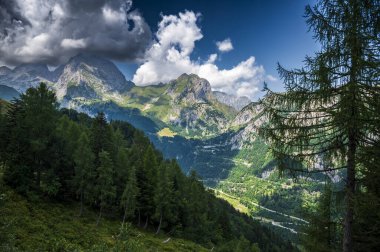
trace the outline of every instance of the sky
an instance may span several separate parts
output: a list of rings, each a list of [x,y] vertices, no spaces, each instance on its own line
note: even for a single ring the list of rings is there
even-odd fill
[[[141,86],[156,84],[174,79],[183,73],[194,73],[208,80],[213,89],[239,96],[246,96],[254,100],[263,95],[260,91],[265,80],[271,89],[278,91],[283,90],[283,85],[277,74],[276,68],[278,62],[286,68],[301,67],[303,59],[317,51],[319,47],[308,30],[304,16],[304,9],[307,4],[314,5],[316,0],[189,0],[90,0],[0,0],[0,65],[15,66],[22,63],[42,63],[54,66],[64,63],[71,57],[80,52],[92,53],[113,60],[126,77]]]

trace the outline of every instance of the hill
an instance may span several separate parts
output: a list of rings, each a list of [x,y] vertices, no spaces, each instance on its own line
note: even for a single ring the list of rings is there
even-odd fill
[[[2,235],[0,239],[0,251],[106,251],[125,251],[126,246],[131,251],[209,251],[208,249],[190,241],[173,237],[165,234],[155,235],[153,230],[145,230],[128,224],[123,230],[121,227],[120,220],[108,217],[103,220],[99,226],[96,226],[97,213],[91,208],[85,208],[85,217],[81,218],[78,214],[80,207],[79,203],[74,201],[58,202],[45,201],[41,199],[32,200],[19,194],[7,186],[1,185],[0,216],[0,232]]]

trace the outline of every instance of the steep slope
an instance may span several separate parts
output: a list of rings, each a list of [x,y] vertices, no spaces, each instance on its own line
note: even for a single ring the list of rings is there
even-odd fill
[[[2,186],[1,191],[3,196],[0,200],[0,232],[4,230],[4,236],[0,238],[0,251],[122,251],[121,246],[126,246],[131,251],[209,251],[208,249],[188,240],[178,238],[163,234],[155,235],[153,231],[146,230],[129,225],[123,231],[123,235],[120,235],[120,221],[112,218],[105,218],[100,226],[96,226],[97,213],[91,208],[86,208],[86,217],[82,218],[77,215],[80,208],[79,204],[75,202],[65,202],[65,204],[53,202],[30,201],[28,198],[18,194],[13,190],[7,187]]]
[[[124,92],[130,89],[134,85],[130,82],[127,82],[124,76],[112,62],[102,58],[86,54],[79,54],[68,61],[59,71],[62,71],[57,80],[57,96],[59,100],[64,98],[68,100],[75,98],[82,97],[87,99],[100,98],[114,92]]]
[[[227,94],[223,92],[218,91],[214,91],[212,92],[215,98],[220,102],[234,108],[238,111],[239,111],[244,107],[250,103],[251,101],[248,97],[242,96],[244,97],[238,97],[233,95]]]
[[[140,87],[133,87],[125,96],[122,106],[139,108],[144,114],[155,120],[161,121],[166,124],[175,132],[186,137],[208,137],[217,135],[223,132],[227,129],[229,120],[233,118],[236,112],[233,108],[219,102],[213,95],[209,82],[193,74],[184,74],[166,84],[161,84],[156,86]]]

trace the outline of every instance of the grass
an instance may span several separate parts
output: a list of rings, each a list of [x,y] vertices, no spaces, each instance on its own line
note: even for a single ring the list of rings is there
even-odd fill
[[[161,137],[173,137],[178,134],[172,131],[168,128],[167,127],[162,129],[158,132],[157,131],[157,135]]]
[[[241,201],[237,198],[227,194],[221,191],[213,189],[216,196],[217,197],[222,199],[226,201],[231,205],[238,211],[242,213],[249,214],[249,210],[246,206],[239,202]]]
[[[108,218],[103,218],[97,228],[96,224],[97,212],[87,208],[82,217],[78,217],[79,209],[79,204],[76,202],[60,203],[55,203],[38,200],[30,201],[25,197],[18,194],[11,189],[5,186],[1,186],[0,201],[0,251],[208,251],[203,247],[192,242],[185,240],[171,237],[167,242],[169,236],[164,234],[156,235],[148,231],[128,225],[127,233],[120,238],[120,220]]]

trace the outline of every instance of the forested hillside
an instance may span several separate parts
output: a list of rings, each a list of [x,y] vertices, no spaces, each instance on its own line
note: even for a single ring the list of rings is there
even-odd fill
[[[290,251],[294,249],[290,243],[285,241],[246,215],[239,213],[226,202],[216,198],[212,193],[206,190],[193,171],[187,178],[182,172],[175,160],[165,160],[144,135],[126,122],[115,121],[108,123],[104,114],[100,113],[94,118],[72,110],[59,110],[54,93],[43,83],[36,88],[30,88],[16,100],[9,104],[2,103],[0,122],[1,160],[2,180],[28,201],[59,202],[63,204],[74,201],[79,203],[77,215],[85,219],[88,214],[93,215],[93,210],[98,213],[92,229],[100,228],[107,219],[119,220],[118,225],[125,225],[130,222],[143,229],[152,230],[157,234],[164,233],[194,241],[210,249],[215,248],[222,251],[231,251],[239,245],[242,251]],[[1,216],[1,231],[12,222],[12,215]],[[9,234],[12,239],[4,239],[3,244],[22,246],[16,242],[20,237]],[[9,192],[3,186],[5,200]],[[78,245],[78,249],[90,249],[84,245]],[[42,234],[39,238],[43,242]]]

